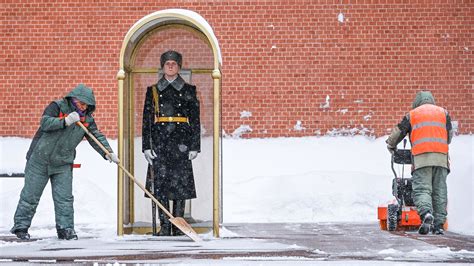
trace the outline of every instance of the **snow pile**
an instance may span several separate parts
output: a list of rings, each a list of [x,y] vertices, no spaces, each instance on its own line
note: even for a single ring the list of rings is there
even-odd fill
[[[361,136],[345,137],[331,137],[278,138],[266,139],[241,139],[227,138],[223,140],[223,213],[224,223],[243,222],[363,222],[377,222],[377,206],[391,200],[391,185],[393,174],[390,168],[390,157],[385,147],[385,137],[375,139]],[[75,221],[86,232],[92,229],[92,225],[108,228],[112,235],[116,227],[117,167],[107,162],[91,148],[87,142],[82,142],[77,149],[77,162],[82,164],[81,168],[74,170]],[[473,144],[473,136],[456,136],[450,146],[451,164],[451,172],[448,178],[448,194],[449,230],[462,233],[474,235],[474,225]],[[0,172],[23,172],[25,155],[31,140],[16,138],[0,138]],[[13,223],[13,216],[23,183],[23,178],[0,178],[0,229],[10,229]],[[32,230],[54,230],[54,213],[50,185],[47,185],[33,220]],[[112,147],[116,150],[117,141],[111,141]],[[406,175],[409,175],[409,167],[405,167]],[[42,236],[42,232],[34,232],[38,236]],[[53,232],[44,232],[46,236]],[[400,172],[401,167],[395,169]]]
[[[224,202],[224,222],[336,222],[340,221],[353,222],[377,222],[377,206],[392,201],[391,186],[393,175],[390,166],[390,156],[386,149],[385,137],[375,139],[361,136],[352,137],[315,137],[259,139],[225,139],[223,144],[224,156],[223,186]],[[450,146],[451,172],[448,178],[448,194],[449,230],[474,235],[473,180],[473,136],[456,136]],[[410,167],[405,167],[405,176],[409,176]],[[401,166],[396,165],[395,169],[400,172]]]
[[[241,138],[242,135],[248,133],[252,132],[253,131],[251,127],[248,125],[241,125],[236,129],[235,129],[233,133],[231,135],[232,138]]]
[[[248,118],[252,116],[252,113],[249,111],[243,110],[245,111],[240,112],[240,118]]]
[[[322,109],[326,109],[330,108],[330,97],[328,94],[325,99],[325,102],[320,104],[320,108]]]
[[[301,120],[297,120],[295,125],[294,126],[294,130],[297,131],[301,131],[306,129],[302,124]]]
[[[444,259],[452,257],[469,257],[474,255],[474,252],[464,250],[454,251],[450,249],[452,248],[446,247],[442,247],[444,248],[439,248],[424,250],[413,249],[413,250],[409,252],[405,252],[391,248],[379,251],[378,254],[385,255],[390,255],[384,258],[384,260],[390,260],[388,261],[396,260],[402,258],[406,260],[417,260],[421,259],[427,262],[434,262],[441,261]]]
[[[349,128],[344,127],[340,128],[333,128],[332,130],[328,130],[326,134],[328,136],[354,136],[358,135],[365,136],[373,136],[374,132],[373,128],[372,130],[366,128],[362,125],[359,126],[361,127],[354,126],[353,128],[347,127]]]

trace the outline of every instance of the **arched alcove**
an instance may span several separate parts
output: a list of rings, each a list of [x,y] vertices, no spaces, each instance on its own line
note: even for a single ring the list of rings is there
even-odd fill
[[[198,96],[201,103],[201,154],[193,163],[198,198],[189,202],[185,216],[189,223],[198,231],[213,227],[215,237],[219,235],[219,225],[221,221],[221,180],[220,127],[220,112],[221,56],[218,44],[210,26],[200,15],[192,11],[179,9],[169,9],[155,12],[142,18],[133,25],[125,36],[120,54],[120,68],[117,75],[119,92],[119,114],[118,151],[124,168],[133,174],[139,183],[145,184],[146,168],[147,164],[141,152],[141,130],[143,103],[147,87],[156,83],[160,72],[159,60],[161,53],[170,49],[179,51],[183,56],[183,65],[180,73],[186,81],[197,86]],[[125,233],[148,233],[151,225],[151,204],[149,199],[143,197],[143,192],[119,169],[118,173],[117,232],[119,236]]]

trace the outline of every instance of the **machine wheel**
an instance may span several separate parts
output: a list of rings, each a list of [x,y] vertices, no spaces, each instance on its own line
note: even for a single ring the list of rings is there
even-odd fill
[[[387,230],[390,231],[396,231],[398,222],[398,212],[399,206],[396,204],[389,204],[387,210]]]

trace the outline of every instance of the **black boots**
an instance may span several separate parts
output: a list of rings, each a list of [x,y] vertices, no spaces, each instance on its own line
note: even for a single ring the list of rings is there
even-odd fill
[[[18,238],[22,240],[29,240],[30,238],[30,236],[28,232],[28,229],[16,229],[14,233],[17,237]]]
[[[166,223],[160,223],[160,230],[157,235],[158,236],[170,236],[171,234],[171,224],[168,219],[168,222]]]
[[[161,236],[176,236],[185,235],[176,226],[172,225],[168,218],[168,216],[160,210],[159,212],[160,226],[161,227],[159,233],[156,235]],[[183,217],[184,215],[185,204],[185,200],[174,200],[173,202],[173,206],[172,215],[175,217]],[[169,201],[167,200],[160,200],[160,202],[165,208],[169,210]]]
[[[173,203],[173,211],[172,213],[174,217],[182,217],[184,216],[185,206],[185,200],[174,200]],[[172,229],[172,235],[175,236],[180,236],[185,234],[179,229],[175,226],[173,224]]]
[[[170,236],[171,234],[171,224],[169,220],[167,215],[161,210],[159,210],[160,230],[157,235],[158,236]],[[160,199],[159,201],[168,211],[169,209],[169,200],[165,199]]]
[[[444,235],[444,231],[443,224],[436,224],[432,229],[432,233],[436,235]]]
[[[57,227],[57,235],[59,239],[70,240],[72,239],[77,240],[78,238],[76,233],[74,229],[70,228],[62,229],[58,229]],[[18,238],[22,240],[29,240],[30,238],[30,236],[28,232],[28,229],[16,229],[14,233],[17,237]]]
[[[70,228],[67,228],[63,229],[57,229],[57,235],[59,239],[68,240],[77,240],[78,238],[78,237],[74,229]]]
[[[418,233],[424,235],[428,234],[431,230],[433,225],[434,218],[432,214],[428,212],[424,216],[423,221],[421,225],[418,230]]]

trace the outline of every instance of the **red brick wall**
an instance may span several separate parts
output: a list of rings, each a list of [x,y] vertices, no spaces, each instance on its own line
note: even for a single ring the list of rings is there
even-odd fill
[[[51,100],[61,97],[80,82],[94,88],[98,104],[96,118],[102,131],[112,138],[117,137],[117,84],[118,58],[123,38],[130,27],[142,17],[155,11],[168,8],[183,8],[198,12],[210,23],[217,37],[223,54],[222,113],[223,128],[228,135],[242,125],[248,125],[253,131],[243,137],[309,136],[347,129],[364,129],[377,136],[385,135],[409,109],[415,93],[421,89],[431,89],[439,105],[449,109],[454,121],[458,121],[460,134],[474,132],[473,95],[474,5],[472,1],[439,0],[435,1],[376,0],[314,1],[240,1],[196,1],[192,0],[172,1],[67,1],[3,0],[0,6],[0,98],[3,104],[0,110],[0,136],[32,137],[37,127],[43,109]],[[336,16],[342,11],[345,15],[345,23],[339,23]],[[302,122],[303,130],[294,130],[297,120]],[[241,117],[242,110],[252,112],[250,117]],[[327,96],[330,107],[324,108]]]

